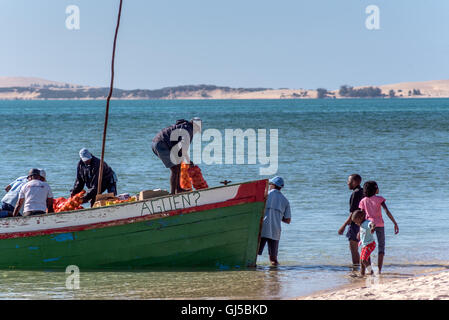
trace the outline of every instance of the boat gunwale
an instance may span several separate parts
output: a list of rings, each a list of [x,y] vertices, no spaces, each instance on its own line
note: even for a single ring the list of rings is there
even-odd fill
[[[229,202],[231,206],[241,205],[249,202],[244,199],[230,199],[203,205],[177,209],[173,210],[167,210],[162,212],[137,216],[128,217],[124,218],[78,225],[67,226],[59,228],[51,228],[29,231],[21,231],[0,233],[0,240],[3,240],[22,237],[27,237],[61,233],[76,232],[95,229],[98,228],[104,228],[122,225],[130,223],[135,223],[168,217],[199,212],[217,208],[203,208]],[[175,195],[166,195],[158,197],[126,203],[122,203],[104,207],[91,208],[69,211],[61,213],[52,213],[48,214],[24,217],[8,217],[18,220],[26,221],[26,218],[38,218],[50,216],[54,216],[63,214],[80,213],[84,211],[88,211],[92,212],[96,209],[101,209],[116,208],[122,206],[133,205],[146,202],[150,200],[157,200],[179,195],[192,193],[241,185],[255,183],[262,181],[265,181],[264,199],[266,200],[267,189],[268,187],[267,179],[262,179],[260,180],[256,180],[224,186],[219,186],[211,188],[180,193]],[[195,210],[196,208],[200,208],[200,210]]]
[[[42,214],[38,215],[28,216],[24,216],[10,217],[2,218],[3,221],[12,220],[10,219],[19,220],[17,219],[23,220],[50,216],[71,214],[75,212],[78,213],[89,211],[94,211],[98,209],[112,208],[134,204],[135,204],[167,198],[182,195],[206,191],[216,189],[224,188],[234,186],[238,186],[257,182],[267,180],[269,179],[261,179],[259,180],[255,180],[239,183],[231,184],[223,186],[217,186],[209,188],[174,194],[170,194],[156,197],[147,199],[139,200],[131,202],[119,203],[106,206],[86,208],[75,210],[60,212],[56,213],[56,212]],[[175,210],[167,210],[156,214],[162,214],[166,212],[177,211]]]

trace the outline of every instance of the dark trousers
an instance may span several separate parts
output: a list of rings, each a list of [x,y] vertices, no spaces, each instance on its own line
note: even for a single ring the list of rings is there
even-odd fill
[[[268,251],[270,258],[270,260],[277,260],[278,250],[279,244],[279,240],[275,240],[267,238],[262,237],[260,242],[258,255],[262,255],[264,248],[266,243],[268,243]]]

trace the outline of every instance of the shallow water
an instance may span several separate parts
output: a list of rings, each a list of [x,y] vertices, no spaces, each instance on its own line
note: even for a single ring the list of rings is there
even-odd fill
[[[81,272],[79,279],[79,289],[70,289],[66,288],[67,274],[59,272],[21,271],[10,270],[0,271],[0,299],[289,299],[313,293],[317,291],[343,286],[364,284],[378,280],[383,282],[411,276],[436,269],[449,269],[449,265],[428,264],[416,265],[388,265],[381,278],[360,278],[357,273],[347,266],[327,266],[323,265],[295,266],[283,266],[276,268],[265,266],[260,266],[252,270],[216,271],[136,272]]]
[[[350,192],[345,184],[348,175],[357,171],[366,180],[376,180],[391,212],[399,223],[400,233],[394,236],[392,222],[384,215],[386,234],[385,276],[398,277],[436,266],[447,266],[449,262],[449,213],[447,201],[449,174],[449,99],[378,99],[370,100],[184,101],[112,101],[105,161],[118,173],[118,191],[132,193],[151,188],[168,188],[168,172],[150,150],[151,140],[158,130],[178,119],[199,116],[203,119],[203,129],[273,129],[279,129],[279,173],[286,181],[284,192],[292,205],[292,224],[283,226],[279,257],[281,268],[269,269],[266,254],[258,259],[259,267],[253,270],[237,271],[157,272],[81,272],[80,289],[74,291],[65,289],[66,274],[61,272],[0,271],[0,298],[73,298],[77,299],[114,298],[289,298],[358,281],[351,277],[350,258],[346,237],[336,234],[347,215]],[[67,196],[74,181],[79,148],[87,147],[96,155],[100,154],[104,112],[104,101],[0,101],[0,183],[5,185],[18,176],[24,175],[32,167],[46,168],[48,180],[56,196]],[[202,169],[209,185],[214,186],[224,179],[236,182],[265,178],[259,175],[260,165],[202,165]]]

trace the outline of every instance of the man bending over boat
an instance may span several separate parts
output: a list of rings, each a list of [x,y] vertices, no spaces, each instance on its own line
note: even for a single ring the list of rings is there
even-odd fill
[[[15,207],[18,201],[19,197],[19,193],[21,189],[28,181],[28,176],[21,176],[16,179],[8,185],[5,189],[6,193],[4,197],[2,198],[1,203],[0,218],[12,216]]]
[[[268,248],[269,258],[272,265],[276,266],[279,264],[277,259],[279,243],[281,232],[281,221],[290,225],[291,219],[291,213],[289,201],[286,198],[281,192],[281,190],[284,186],[284,180],[280,177],[277,176],[269,180],[270,189],[266,203],[266,208],[262,226],[261,239],[258,255],[262,255],[266,243],[268,243]]]
[[[170,169],[170,179],[171,195],[185,191],[180,186],[180,181],[181,163],[182,157],[186,154],[194,134],[201,131],[201,120],[198,118],[194,118],[190,121],[184,120],[185,119],[177,120],[176,124],[175,124],[161,130],[152,140],[152,149],[156,156],[158,156],[165,166],[165,167]],[[172,150],[174,155],[171,156]]]
[[[72,190],[71,191],[71,196],[74,196],[83,190],[85,186],[88,188],[87,192],[82,199],[84,203],[91,202],[91,207],[95,203],[98,187],[98,179],[100,164],[101,160],[90,153],[88,149],[84,148],[79,151],[80,159],[77,168],[77,177]],[[116,186],[117,178],[111,167],[104,161],[101,193],[107,190],[110,193],[118,194]]]
[[[17,215],[24,204],[24,209],[23,216],[29,216],[45,214],[46,212],[51,213],[53,212],[53,194],[51,189],[45,179],[45,171],[42,173],[44,176],[41,176],[41,170],[37,169],[31,169],[27,177],[29,181],[24,185],[22,187],[19,193],[19,199],[14,209],[13,216],[17,216]]]

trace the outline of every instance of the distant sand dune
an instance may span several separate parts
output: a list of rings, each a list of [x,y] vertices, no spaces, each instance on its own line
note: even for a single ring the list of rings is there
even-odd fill
[[[449,80],[434,80],[436,81],[418,82],[409,82],[378,86],[382,89],[383,93],[388,94],[389,90],[394,90],[397,96],[402,93],[404,97],[407,97],[409,91],[413,91],[414,89],[418,89],[421,91],[422,97],[449,97]],[[397,92],[402,89],[402,92]]]
[[[8,77],[0,76],[0,88],[9,87],[29,87],[36,84],[41,86],[46,85],[63,86],[67,84],[67,83],[52,81],[40,78],[30,77]]]
[[[310,89],[246,89],[228,88],[212,86],[198,86],[192,85],[187,91],[184,86],[160,89],[161,90],[121,90],[116,88],[115,93],[122,91],[112,99],[151,99],[152,96],[156,99],[175,99],[179,100],[194,99],[307,99],[313,99],[317,98],[317,91]],[[104,99],[108,88],[97,88],[47,80],[45,79],[29,77],[0,77],[0,99],[6,100],[17,99],[81,99],[85,100]],[[375,86],[380,88],[385,97],[389,95],[390,90],[394,90],[395,97],[402,98],[449,98],[449,80],[434,80],[436,81],[416,82],[408,82]],[[328,90],[328,98],[344,98],[339,95],[338,90]],[[47,90],[39,90],[42,92],[36,92],[36,85],[42,88],[44,86],[53,86]],[[149,91],[162,91],[165,90],[163,94],[159,95],[149,95]],[[6,88],[20,87],[20,90],[10,90]],[[413,94],[413,90],[419,91],[420,95]],[[364,88],[370,86],[359,86],[354,89]]]

